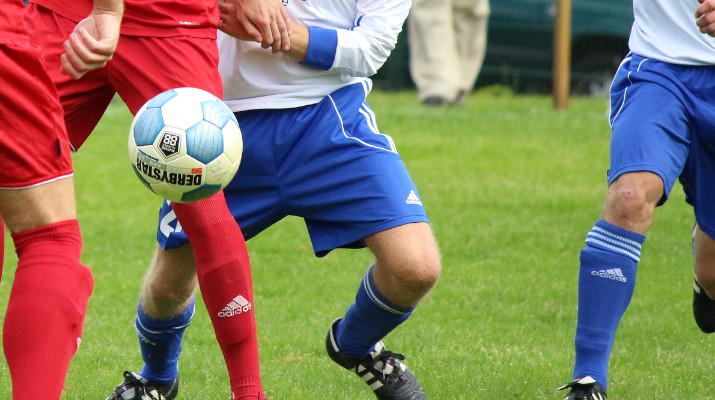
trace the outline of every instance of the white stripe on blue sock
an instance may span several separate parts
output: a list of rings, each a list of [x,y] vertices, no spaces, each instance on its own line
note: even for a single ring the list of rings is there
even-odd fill
[[[645,238],[643,235],[620,228],[600,219],[588,234],[585,242],[590,245],[617,253],[628,257],[637,263],[640,261],[641,249],[642,244]]]

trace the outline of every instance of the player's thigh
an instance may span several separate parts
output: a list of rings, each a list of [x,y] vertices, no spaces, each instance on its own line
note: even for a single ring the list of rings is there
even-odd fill
[[[164,37],[136,37],[122,36],[121,40],[113,59],[109,77],[117,91],[132,113],[136,113],[144,103],[159,93],[171,89],[181,87],[193,87],[205,90],[222,99],[222,83],[218,70],[218,50],[214,39],[189,37],[190,36]]]
[[[18,232],[66,220],[76,219],[76,207],[74,193],[73,181],[71,177],[66,177],[35,186],[21,189],[0,189],[0,213],[3,217],[8,228],[12,232]]]
[[[689,154],[694,129],[691,123],[688,96],[691,95],[686,87],[679,83],[678,71],[671,70],[671,66],[634,55],[623,62],[617,72],[611,90],[611,120],[612,132],[610,150],[610,167],[608,173],[608,181],[609,185],[622,175],[630,172],[647,171],[658,175],[663,183],[663,195],[666,199],[684,167]]]
[[[439,249],[430,225],[424,221],[397,226],[365,237],[365,243],[374,254],[379,268],[387,268],[391,274],[398,276],[412,276],[418,280],[432,281],[436,280],[441,270]]]

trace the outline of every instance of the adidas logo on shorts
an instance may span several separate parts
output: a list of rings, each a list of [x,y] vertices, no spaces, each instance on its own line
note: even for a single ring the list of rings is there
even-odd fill
[[[411,190],[406,200],[406,203],[409,204],[419,205],[421,206],[423,205],[420,199],[413,190]]]

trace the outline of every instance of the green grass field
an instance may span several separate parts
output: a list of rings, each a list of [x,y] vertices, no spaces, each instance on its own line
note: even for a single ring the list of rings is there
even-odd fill
[[[516,96],[495,87],[478,91],[461,108],[431,109],[419,106],[414,92],[375,92],[369,97],[382,131],[393,137],[419,188],[443,253],[443,277],[410,319],[386,339],[388,348],[404,353],[431,400],[510,400],[559,399],[564,396],[554,388],[570,380],[576,315],[578,259],[585,235],[598,217],[604,195],[608,153],[607,101],[603,99],[572,99],[567,113],[554,111],[550,97]],[[93,269],[96,287],[90,302],[82,345],[72,364],[64,400],[103,399],[121,379],[121,371],[142,366],[133,324],[140,282],[153,250],[157,210],[160,199],[144,188],[131,172],[126,151],[126,138],[131,117],[123,104],[115,103],[75,159],[79,216],[84,238],[83,261]],[[294,399],[367,400],[374,398],[360,379],[333,364],[324,353],[324,338],[331,321],[344,313],[371,258],[367,250],[339,250],[322,259],[315,258],[303,223],[295,217],[284,220],[248,243],[253,269],[263,382],[267,395],[274,400]],[[691,317],[692,258],[690,252],[692,209],[684,203],[682,189],[677,185],[667,205],[659,209],[644,249],[635,294],[618,332],[611,361],[609,398],[622,400],[711,398],[713,339],[700,333]],[[228,377],[203,303],[186,335],[180,369],[182,380],[179,399],[229,399]],[[0,288],[0,312],[4,314],[17,260],[6,237],[5,270]],[[10,374],[4,361],[0,365],[0,399],[10,399]]]

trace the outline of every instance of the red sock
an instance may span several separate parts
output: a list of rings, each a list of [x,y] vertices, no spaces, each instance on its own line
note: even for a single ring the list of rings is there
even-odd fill
[[[253,300],[252,280],[248,255],[243,235],[228,209],[222,192],[198,203],[172,204],[174,210],[193,247],[199,283],[202,295],[213,324],[217,340],[222,350],[227,365],[233,399],[265,399],[260,378],[256,327]]]
[[[60,399],[70,361],[79,346],[88,299],[93,287],[91,272],[79,262],[82,243],[77,220],[70,220],[12,234],[19,261],[9,300],[3,328],[3,347],[12,378],[13,400],[51,399],[56,400]]]

